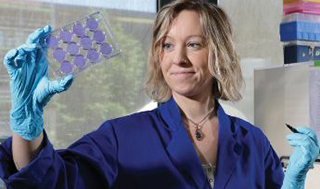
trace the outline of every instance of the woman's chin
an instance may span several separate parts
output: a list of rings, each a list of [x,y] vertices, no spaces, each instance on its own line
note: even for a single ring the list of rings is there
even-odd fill
[[[186,97],[191,97],[195,95],[196,95],[196,94],[195,90],[192,90],[188,88],[182,88],[184,89],[179,89],[173,90],[173,95]]]

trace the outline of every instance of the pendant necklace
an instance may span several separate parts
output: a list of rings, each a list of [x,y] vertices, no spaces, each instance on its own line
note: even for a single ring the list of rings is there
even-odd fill
[[[204,118],[198,123],[196,123],[190,119],[186,116],[187,119],[196,127],[195,136],[198,141],[200,141],[204,138],[204,134],[201,131],[202,126],[205,124],[208,119],[207,119],[211,114],[213,112],[214,108],[212,108]]]

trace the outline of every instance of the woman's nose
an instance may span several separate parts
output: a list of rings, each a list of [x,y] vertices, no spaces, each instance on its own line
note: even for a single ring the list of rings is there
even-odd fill
[[[177,48],[174,55],[173,59],[173,63],[176,64],[186,64],[188,59],[187,60],[187,56],[185,50],[182,48]]]

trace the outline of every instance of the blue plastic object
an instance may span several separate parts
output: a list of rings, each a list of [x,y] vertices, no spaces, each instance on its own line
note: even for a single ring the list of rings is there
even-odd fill
[[[284,46],[284,63],[286,64],[304,62],[311,61],[313,56],[312,55],[312,48],[311,50],[310,46],[304,45],[287,45],[289,46]]]
[[[314,162],[317,158],[319,154],[319,145],[318,140],[315,133],[312,129],[304,127],[299,127],[295,129],[299,132],[287,135],[287,139],[290,145],[294,147],[294,150],[289,160],[289,164],[286,171],[285,176],[283,183],[282,189],[304,189],[304,186],[307,173],[312,166]]]
[[[320,46],[316,46],[315,48],[314,46],[313,56],[313,60],[320,60]]]
[[[48,26],[43,29],[39,29],[28,36],[27,42],[16,49],[11,50],[4,56],[4,65],[6,68],[10,77],[11,104],[10,119],[10,124],[11,130],[26,140],[32,140],[40,135],[43,130],[43,108],[54,94],[67,90],[70,86],[73,80],[73,76],[71,75],[60,80],[50,81],[48,77],[48,65],[47,60],[42,50],[39,49],[40,43],[46,34],[50,33],[51,28]]]
[[[280,24],[280,35],[281,41],[285,42],[286,41],[304,40],[307,41],[320,41],[320,23],[304,22],[287,22],[289,23],[284,23]]]
[[[298,42],[291,42],[289,43],[284,45],[284,63],[287,64],[295,63],[312,61],[316,60],[320,60],[320,44],[319,42],[315,43],[311,42],[302,42],[296,41]]]

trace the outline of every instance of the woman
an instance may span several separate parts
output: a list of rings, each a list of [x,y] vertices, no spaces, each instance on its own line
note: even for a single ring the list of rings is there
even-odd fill
[[[9,187],[16,188],[185,188],[276,188],[280,188],[284,177],[279,160],[266,137],[259,129],[240,119],[225,114],[217,99],[237,101],[241,98],[239,90],[243,81],[239,64],[239,59],[234,49],[230,25],[224,12],[216,6],[200,0],[181,0],[172,3],[162,8],[158,14],[154,24],[152,46],[149,53],[149,78],[146,89],[151,98],[162,104],[154,110],[135,114],[107,121],[97,130],[86,135],[66,149],[54,151],[43,129],[43,108],[53,94],[66,90],[72,84],[72,75],[61,81],[49,81],[46,75],[47,63],[36,46],[42,36],[51,31],[49,27],[38,30],[29,36],[27,44],[8,52],[4,61],[10,75],[12,96],[11,127],[14,137],[6,141],[0,148],[0,175]],[[295,179],[306,173],[307,167],[304,168],[287,177],[284,182],[296,186],[305,180]],[[312,142],[313,135],[306,137],[312,149],[318,149],[317,141]],[[315,160],[307,155],[308,161],[302,162],[308,167]]]

